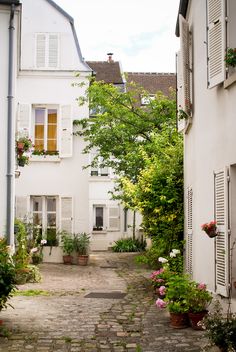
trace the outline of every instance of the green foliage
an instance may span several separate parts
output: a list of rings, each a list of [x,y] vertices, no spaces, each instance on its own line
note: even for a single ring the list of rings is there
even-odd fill
[[[13,254],[13,259],[15,264],[16,270],[25,268],[28,266],[30,259],[30,254],[29,254],[27,249],[28,245],[27,238],[27,234],[25,226],[23,222],[17,219],[16,221],[15,219],[15,226],[17,230],[16,235],[17,244],[16,245],[16,251],[14,255]]]
[[[212,300],[212,295],[208,290],[207,292],[206,285],[204,284],[200,284],[196,282],[192,281],[190,289],[188,293],[188,299],[187,297],[189,307],[189,311],[194,313],[201,312],[207,309],[208,306]]]
[[[75,241],[73,237],[68,233],[66,231],[62,231],[61,236],[62,241],[62,245],[63,253],[65,253],[67,255],[71,255],[71,254],[75,249]]]
[[[144,240],[135,239],[131,238],[122,238],[115,242],[115,245],[112,246],[112,250],[115,252],[140,252],[145,250],[146,246],[146,241]]]
[[[90,237],[87,233],[83,232],[84,233],[74,234],[74,246],[75,250],[78,254],[79,255],[87,255],[88,253],[90,241]]]
[[[27,297],[36,296],[48,296],[50,295],[49,291],[41,290],[33,290],[29,289],[31,290],[20,290],[15,292],[14,295],[15,296],[29,296]]]
[[[167,289],[165,301],[167,302],[168,310],[173,313],[184,313],[188,312],[189,308],[188,301],[188,293],[191,286],[189,279],[185,276],[173,275],[168,280],[167,285]]]
[[[28,265],[28,276],[27,274],[26,282],[36,283],[41,282],[42,278],[41,273],[40,275],[39,268],[37,266],[33,265]]]
[[[8,250],[5,241],[6,240],[0,239],[0,311],[4,308],[8,307],[7,306],[7,301],[12,297],[13,293],[16,288],[15,283],[15,268],[13,263],[8,253]]]
[[[208,337],[212,345],[216,345],[223,351],[228,352],[226,351],[236,350],[236,314],[228,313],[226,317],[223,314],[222,308],[219,301],[215,301],[213,307],[212,311],[203,319],[203,326],[206,331],[205,335]]]
[[[227,51],[225,58],[225,61],[228,67],[229,66],[235,67],[236,65],[236,48],[229,48]]]

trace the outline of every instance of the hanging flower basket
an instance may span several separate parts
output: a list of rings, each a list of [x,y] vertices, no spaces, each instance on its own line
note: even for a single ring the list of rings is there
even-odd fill
[[[213,238],[217,236],[218,234],[217,225],[216,227],[217,223],[216,221],[212,221],[209,223],[205,223],[202,225],[201,226],[202,230],[211,238]]]

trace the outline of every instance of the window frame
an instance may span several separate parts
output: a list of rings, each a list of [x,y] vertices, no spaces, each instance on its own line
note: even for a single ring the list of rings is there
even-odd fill
[[[48,33],[42,32],[39,32],[35,33],[35,67],[36,69],[45,70],[50,70],[59,69],[59,58],[60,46],[59,33],[53,33],[55,32]],[[50,40],[50,36],[56,36],[57,38],[57,59],[56,57],[57,62],[56,66],[50,66],[49,60],[50,58],[50,46],[49,44]],[[45,37],[44,57],[44,66],[38,65],[37,61],[38,37],[44,35]]]

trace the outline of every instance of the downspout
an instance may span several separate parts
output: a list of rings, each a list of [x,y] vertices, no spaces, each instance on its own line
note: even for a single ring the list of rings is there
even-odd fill
[[[7,203],[6,226],[7,244],[14,250],[14,225],[13,221],[14,209],[13,190],[14,174],[14,162],[12,146],[13,146],[13,67],[13,56],[14,26],[14,22],[15,4],[11,4],[11,9],[9,25],[9,51],[8,82],[8,94],[7,98],[8,102],[8,111],[7,120],[8,118],[7,127],[7,175],[6,173],[7,181]]]

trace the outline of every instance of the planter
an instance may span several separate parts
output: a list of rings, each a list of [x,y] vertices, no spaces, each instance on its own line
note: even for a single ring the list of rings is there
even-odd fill
[[[180,329],[189,327],[189,323],[188,314],[186,313],[174,313],[170,312],[170,326],[176,329]]]
[[[42,261],[42,257],[40,256],[32,256],[32,264],[37,265],[41,263]]]
[[[198,326],[200,325],[198,323],[207,315],[208,311],[206,309],[205,311],[193,313],[189,312],[188,315],[191,326],[194,330],[203,330],[202,326]]]
[[[73,260],[73,256],[69,255],[63,255],[63,263],[66,265],[71,265]]]
[[[211,231],[207,233],[208,237],[213,238],[217,236],[217,232],[214,230],[212,231]]]
[[[85,266],[89,263],[88,262],[89,256],[87,255],[78,255],[78,265]]]

